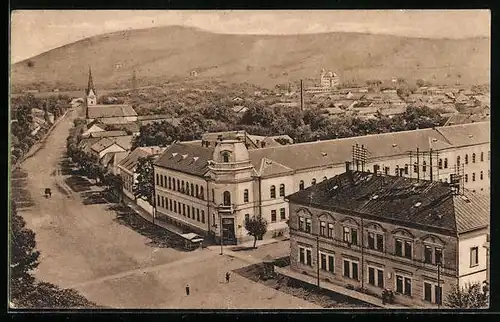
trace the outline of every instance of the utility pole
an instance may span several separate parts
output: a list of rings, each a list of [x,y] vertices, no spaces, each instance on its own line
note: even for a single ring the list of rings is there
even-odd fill
[[[433,152],[431,147],[430,149],[429,157],[430,167],[430,181],[433,181],[433,169],[432,158],[432,154]]]
[[[420,172],[419,157],[419,147],[417,147],[417,152],[416,159],[417,157],[416,165],[417,167],[416,166],[417,172],[417,180],[420,180]]]
[[[441,300],[442,294],[440,283],[440,273],[441,263],[438,263],[437,266],[437,275],[438,281],[439,299],[435,299],[437,300],[438,308],[439,309],[441,304]]]
[[[223,232],[222,221],[222,217],[220,213],[219,212],[220,222],[220,244],[221,250],[220,255],[223,255]]]
[[[319,230],[316,236],[317,248],[317,283],[317,287],[320,288],[320,260],[319,243]],[[318,223],[319,225],[319,222]]]

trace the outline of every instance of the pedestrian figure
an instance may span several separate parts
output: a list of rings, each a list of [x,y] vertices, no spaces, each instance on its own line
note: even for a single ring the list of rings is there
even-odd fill
[[[190,293],[190,289],[189,285],[186,285],[186,295],[189,295]]]
[[[226,282],[229,283],[230,279],[230,274],[231,273],[227,272],[225,278],[226,276]]]

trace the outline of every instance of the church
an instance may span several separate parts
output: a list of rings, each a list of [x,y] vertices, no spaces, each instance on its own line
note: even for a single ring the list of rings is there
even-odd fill
[[[138,121],[137,120],[138,116],[134,109],[129,104],[97,104],[97,93],[95,89],[91,68],[89,68],[89,75],[87,87],[85,91],[85,112],[87,123],[98,121],[103,124],[124,124]]]

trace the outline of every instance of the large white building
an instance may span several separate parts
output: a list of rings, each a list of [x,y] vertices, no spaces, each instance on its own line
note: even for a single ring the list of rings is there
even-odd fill
[[[260,213],[269,222],[267,238],[288,232],[288,205],[283,197],[344,172],[344,163],[353,159],[353,146],[367,148],[367,159],[363,169],[371,171],[379,171],[394,175],[424,179],[431,179],[448,182],[453,174],[457,174],[456,165],[461,164],[462,186],[471,190],[489,194],[490,122],[470,124],[349,138],[269,147],[250,146],[245,136],[232,133],[216,135],[217,139],[172,144],[155,162],[155,176],[157,213],[173,223],[219,239],[223,227],[226,243],[236,243],[250,238],[244,228],[244,219]],[[415,156],[410,157],[408,151],[416,152],[418,147],[420,153],[418,161]]]

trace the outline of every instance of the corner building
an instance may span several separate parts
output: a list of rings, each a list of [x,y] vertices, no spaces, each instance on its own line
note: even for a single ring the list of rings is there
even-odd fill
[[[364,289],[369,294],[380,295],[384,289],[393,290],[397,303],[413,307],[436,307],[443,304],[454,285],[464,285],[468,282],[482,282],[487,280],[487,253],[483,246],[489,232],[489,199],[483,195],[466,190],[460,191],[448,183],[428,181],[392,176],[378,176],[372,173],[353,171],[348,168],[346,172],[319,184],[289,196],[290,208],[290,223],[291,269],[306,275],[319,277],[321,283],[327,282],[359,290]]]
[[[352,159],[353,146],[357,144],[368,148],[368,156],[365,166],[366,171],[380,172],[409,178],[430,179],[432,170],[434,181],[449,182],[458,162],[464,166],[462,180],[464,187],[488,195],[490,183],[489,176],[490,122],[470,124],[373,135],[305,143],[269,146],[252,142],[252,136],[240,131],[204,134],[202,140],[173,143],[155,163],[156,202],[158,215],[190,231],[214,237],[217,241],[221,234],[221,225],[228,243],[233,244],[251,239],[244,228],[244,219],[260,213],[269,223],[268,232],[263,238],[271,238],[288,233],[289,208],[285,196],[318,184],[345,171],[345,160]],[[417,147],[423,152],[430,151],[439,152],[438,156],[428,154],[420,157],[418,165],[408,155],[408,151],[416,151]]]

